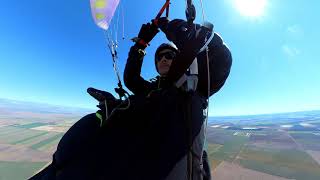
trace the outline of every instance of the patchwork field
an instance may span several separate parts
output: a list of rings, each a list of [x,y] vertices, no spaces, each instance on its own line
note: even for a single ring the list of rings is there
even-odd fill
[[[302,133],[298,132],[288,132],[281,130],[270,129],[269,131],[238,131],[215,128],[209,128],[208,131],[210,135],[209,138],[208,152],[211,163],[212,172],[217,180],[232,179],[264,179],[268,180],[277,179],[291,179],[316,180],[320,179],[320,166],[318,162],[320,155],[319,151],[314,151],[303,149],[306,147],[314,149],[318,145],[313,145],[313,143],[319,144],[320,140],[319,136],[312,134],[315,132],[306,132]],[[304,142],[303,138],[307,138]],[[305,144],[300,144],[301,141]]]
[[[29,129],[34,128],[36,124],[32,123],[33,124],[24,124],[20,126],[16,125],[12,125],[0,127],[0,180],[18,180],[25,179],[41,168],[50,161],[52,160],[52,155],[55,150],[57,145],[59,141],[63,135],[63,133],[48,131]]]
[[[217,144],[208,144],[208,154],[210,161],[211,165],[210,163],[212,169],[214,169],[223,161],[221,160],[217,159],[219,158],[214,158],[216,157],[215,153],[218,152],[221,147],[223,147],[223,145]]]
[[[320,179],[320,167],[313,158],[309,156],[306,152],[295,150],[285,150],[265,149],[261,149],[247,148],[240,153],[240,157],[237,163],[246,168],[255,170],[269,174],[275,175],[292,179],[304,179],[313,180]]]
[[[36,171],[46,164],[45,162],[12,162],[0,161],[0,179],[3,180],[23,180],[28,178],[29,177]]]
[[[62,133],[56,135],[46,139],[38,143],[34,144],[31,146],[29,146],[33,149],[39,149],[37,150],[45,151],[51,148],[52,147],[56,147],[56,146],[63,135]]]
[[[207,133],[207,139],[208,143],[207,150],[209,157],[214,180],[285,180],[289,179],[304,180],[320,180],[320,130],[314,130],[320,127],[320,111],[318,112],[308,112],[277,115],[233,117],[226,117],[219,119],[213,124],[209,125]],[[67,112],[52,108],[31,110],[36,106],[28,106],[25,108],[14,109],[6,108],[2,105],[0,108],[0,180],[18,180],[25,179],[29,177],[49,162],[56,147],[63,134],[82,116],[81,113]],[[290,129],[291,125],[309,126],[313,129],[308,128]],[[17,107],[15,103],[13,107]]]
[[[19,180],[26,179],[40,169],[50,161],[52,160],[52,155],[59,141],[67,129],[81,117],[81,113],[73,114],[75,113],[54,113],[44,110],[40,112],[32,112],[28,106],[30,111],[27,111],[23,108],[13,109],[0,107],[0,180]]]
[[[210,137],[208,139],[209,142],[208,147],[208,155],[211,163],[212,169],[216,168],[223,161],[233,162],[236,158],[241,150],[249,139],[247,136],[238,136],[232,135],[236,132],[232,131],[224,131],[218,130],[215,132],[210,133]],[[212,142],[216,142],[217,143],[212,143]]]
[[[263,134],[257,134],[253,133],[250,138],[249,144],[250,146],[254,146],[262,148],[267,148],[271,147],[275,149],[298,149],[299,147],[296,143],[286,132],[278,131],[269,131],[271,132],[266,132]]]
[[[1,153],[0,156],[0,161],[17,162],[47,162],[51,160],[52,154],[50,153],[45,152],[37,150],[32,149],[27,147],[16,145],[0,144],[0,149]]]

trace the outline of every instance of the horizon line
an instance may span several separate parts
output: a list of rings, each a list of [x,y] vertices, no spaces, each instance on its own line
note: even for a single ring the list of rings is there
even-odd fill
[[[254,116],[271,115],[281,114],[294,113],[305,112],[320,111],[320,109],[312,109],[308,110],[295,110],[291,111],[275,112],[267,112],[263,113],[251,114],[226,115],[219,115],[207,116],[210,117],[218,118],[227,117],[233,117],[250,116]],[[77,106],[66,105],[56,104],[44,102],[39,102],[26,100],[22,100],[12,99],[8,98],[0,97],[0,101],[1,99],[9,101],[15,101],[27,103],[41,104],[49,106],[63,107],[73,109],[91,110],[95,110],[96,107],[94,108],[85,107]]]
[[[235,117],[250,116],[256,116],[271,115],[277,115],[291,113],[309,112],[316,111],[320,111],[320,109],[312,109],[308,110],[297,110],[289,111],[277,112],[263,113],[251,114],[247,114],[231,115],[224,115],[208,116],[211,117],[216,117],[214,118],[219,117],[217,118],[224,117]]]

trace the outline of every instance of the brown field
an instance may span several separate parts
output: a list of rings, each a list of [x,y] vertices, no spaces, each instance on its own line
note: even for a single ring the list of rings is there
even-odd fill
[[[252,146],[256,146],[262,148],[266,148],[271,147],[274,149],[299,149],[299,147],[295,142],[287,133],[282,132],[280,133],[273,133],[275,134],[270,133],[265,135],[253,134],[250,136],[249,145]]]
[[[0,119],[1,120],[0,123],[0,127],[4,127],[7,126],[12,125],[12,122],[8,121],[3,121]]]
[[[317,162],[320,166],[320,151],[314,151],[308,150],[307,152],[316,162],[317,160]]]
[[[47,125],[45,126],[41,126],[33,128],[31,129],[36,130],[46,131],[53,132],[58,132],[63,133],[67,131],[70,127],[68,126],[63,126],[51,125]]]
[[[282,177],[270,175],[265,173],[260,172],[244,168],[236,164],[231,163],[224,161],[223,161],[216,169],[212,171],[212,175],[214,180],[289,180],[287,179]]]
[[[220,160],[216,160],[214,159],[210,161],[210,165],[211,171],[212,172],[217,168],[222,161]]]
[[[207,131],[207,137],[208,143],[215,144],[224,144],[229,141],[233,139],[234,139],[233,131],[219,130],[221,129],[212,128],[208,128]]]
[[[16,145],[0,144],[0,161],[19,162],[47,162],[51,160],[51,153],[49,153],[32,149],[24,147],[25,146]]]

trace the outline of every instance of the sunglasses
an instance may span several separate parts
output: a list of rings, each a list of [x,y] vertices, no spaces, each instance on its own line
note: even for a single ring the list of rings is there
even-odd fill
[[[171,51],[167,52],[161,53],[158,55],[157,61],[161,61],[161,60],[164,56],[167,60],[171,60],[175,59],[176,55],[176,53]]]

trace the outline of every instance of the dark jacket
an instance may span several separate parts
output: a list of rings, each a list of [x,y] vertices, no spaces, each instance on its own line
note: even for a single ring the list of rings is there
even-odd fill
[[[158,170],[158,177],[166,178],[179,161],[187,154],[191,145],[190,143],[196,138],[200,131],[204,121],[203,110],[207,106],[205,97],[196,92],[196,94],[189,98],[189,94],[183,90],[175,87],[173,82],[166,78],[157,76],[154,81],[147,81],[140,76],[144,55],[143,51],[136,45],[131,47],[124,73],[124,82],[128,89],[132,91],[135,95],[139,95],[151,97],[151,106],[157,106],[158,112],[154,114],[154,117],[150,117],[153,125],[150,126],[152,134],[147,134],[145,135],[153,138],[148,141],[151,142],[157,142],[148,144],[146,146],[157,147],[152,149],[154,156],[162,157],[156,160],[152,158],[152,165],[157,165],[156,167],[152,166],[151,167]],[[193,106],[193,112],[195,117],[190,117],[192,122],[188,122],[185,111],[188,107],[188,101],[192,102]],[[208,158],[204,159],[205,166],[209,167]],[[153,177],[154,179],[157,173],[149,169],[149,172],[153,172]],[[175,172],[175,179],[179,173]],[[210,170],[205,173],[210,174]]]
[[[184,47],[178,54],[176,61],[171,66],[169,73],[174,78],[161,78],[157,77],[155,81],[147,81],[140,76],[144,55],[144,51],[136,45],[131,47],[124,73],[124,80],[126,87],[135,94],[144,96],[156,94],[151,106],[157,107],[159,109],[152,118],[151,134],[147,135],[150,138],[148,142],[156,142],[153,146],[157,148],[152,149],[154,156],[162,157],[158,159],[153,159],[149,162],[158,166],[153,168],[159,169],[158,174],[150,169],[148,170],[161,179],[166,178],[166,180],[177,179],[184,180],[187,167],[183,167],[187,162],[187,154],[191,151],[198,151],[191,153],[200,155],[202,151],[200,151],[204,145],[203,139],[204,129],[203,131],[205,117],[203,115],[203,111],[207,106],[207,98],[220,90],[229,75],[232,62],[231,54],[228,48],[218,34],[214,34],[212,41],[209,43],[208,48],[209,65],[207,65],[207,51],[198,54],[191,51],[192,48],[201,49],[198,47]],[[189,66],[191,61],[197,56],[199,75],[197,91],[191,94],[175,87],[174,83],[181,74]],[[211,179],[210,166],[205,152],[203,158],[204,167],[203,172],[205,175],[201,178],[201,173],[193,174],[193,179]],[[199,167],[197,164],[201,163],[199,155],[194,161],[196,165],[192,167],[194,172],[199,172]],[[208,78],[207,66],[210,70],[210,91],[208,95]],[[213,33],[205,29],[204,33],[209,37]],[[152,143],[145,145],[152,147]]]
[[[150,180],[167,180],[176,179],[183,180],[180,175],[185,175],[186,172],[181,171],[180,165],[186,165],[186,156],[199,138],[199,146],[202,151],[201,136],[199,136],[203,130],[203,124],[204,120],[203,111],[207,105],[206,97],[198,91],[192,94],[187,93],[183,90],[174,86],[171,80],[159,78],[151,82],[145,80],[140,76],[142,63],[144,55],[137,46],[133,46],[130,50],[124,74],[124,80],[126,85],[135,95],[130,97],[131,104],[130,108],[122,111],[117,111],[107,122],[105,126],[100,127],[100,121],[95,114],[91,114],[84,117],[75,124],[62,138],[54,155],[53,163],[43,171],[37,175],[31,180],[58,179],[81,179],[85,180],[89,179]],[[229,73],[230,67],[222,65],[231,63],[227,60],[223,59],[216,59],[222,66],[222,70]],[[208,164],[204,164],[204,168],[207,173],[210,172]],[[225,81],[225,79],[219,79],[220,83]],[[218,52],[217,57],[223,57]]]
[[[148,81],[141,77],[141,70],[144,57],[145,53],[143,49],[137,45],[133,45],[130,49],[127,61],[124,72],[124,82],[127,88],[131,91],[136,95],[141,95],[146,96],[151,92],[160,88],[164,88],[169,87],[172,83],[169,82],[166,78],[158,76],[153,79],[152,81]]]

